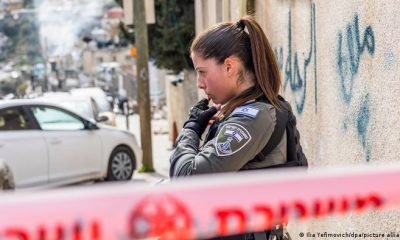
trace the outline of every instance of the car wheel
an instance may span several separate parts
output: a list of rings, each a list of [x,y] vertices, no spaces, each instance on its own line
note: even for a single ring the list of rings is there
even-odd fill
[[[135,159],[134,155],[131,150],[127,147],[123,146],[119,146],[113,151],[109,159],[108,172],[106,179],[106,180],[113,181],[123,181],[130,180],[133,174],[133,173],[135,166]]]

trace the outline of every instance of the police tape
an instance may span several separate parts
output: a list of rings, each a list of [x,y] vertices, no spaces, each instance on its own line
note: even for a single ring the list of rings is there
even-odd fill
[[[154,237],[165,239],[186,239],[207,238],[240,233],[248,231],[259,231],[292,219],[302,219],[319,218],[330,215],[338,215],[350,212],[362,212],[372,209],[395,208],[400,206],[400,189],[393,184],[400,182],[400,165],[373,169],[377,167],[361,167],[357,170],[314,170],[311,174],[292,170],[256,171],[241,173],[186,178],[171,184],[152,186],[141,184],[109,184],[35,192],[24,192],[0,195],[0,240],[18,239],[23,240],[87,240],[140,239]]]

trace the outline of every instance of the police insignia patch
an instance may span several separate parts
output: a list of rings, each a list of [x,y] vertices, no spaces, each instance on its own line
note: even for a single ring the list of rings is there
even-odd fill
[[[260,111],[259,109],[249,106],[242,106],[237,108],[232,112],[231,116],[236,115],[244,115],[253,118],[254,120]]]
[[[231,155],[235,153],[245,146],[251,139],[249,132],[242,126],[234,123],[230,123],[223,126],[219,132],[216,138],[216,143],[215,145],[218,156],[226,156]]]

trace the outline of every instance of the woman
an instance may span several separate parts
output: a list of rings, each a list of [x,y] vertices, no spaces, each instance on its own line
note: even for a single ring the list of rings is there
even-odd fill
[[[268,41],[259,24],[251,16],[245,16],[235,24],[229,23],[221,23],[211,28],[195,38],[190,49],[192,58],[197,74],[197,86],[204,91],[208,98],[200,101],[191,109],[189,120],[185,123],[182,131],[177,139],[176,148],[171,157],[170,178],[199,174],[226,172],[266,168],[286,163],[287,145],[285,132],[273,150],[260,158],[259,154],[266,145],[273,134],[277,119],[276,115],[281,106],[278,96],[281,86],[281,79],[277,61]],[[199,148],[201,138],[210,120],[213,120],[218,117],[211,127],[205,139],[204,145]],[[246,234],[227,239],[255,239],[256,234]],[[209,99],[216,105],[210,108],[208,107]],[[270,231],[266,231],[263,239],[267,239]],[[219,110],[219,115],[215,115]]]

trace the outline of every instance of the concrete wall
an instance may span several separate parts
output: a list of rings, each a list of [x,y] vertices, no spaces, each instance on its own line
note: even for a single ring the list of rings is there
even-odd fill
[[[398,78],[400,49],[398,45],[400,33],[400,9],[396,0],[375,1],[371,0],[346,0],[326,1],[296,0],[255,0],[255,16],[264,29],[274,50],[280,65],[283,83],[283,94],[291,103],[298,120],[298,127],[301,133],[301,142],[310,164],[310,170],[322,166],[362,164],[372,164],[383,165],[388,162],[399,161],[400,151],[400,126],[397,122],[400,115],[400,82]],[[354,214],[299,223],[292,222],[288,225],[293,239],[323,239],[325,238],[300,237],[300,233],[336,233],[345,232],[388,233],[400,231],[400,211],[391,210],[383,212],[374,212],[358,216]],[[197,34],[216,22],[218,18],[209,14],[222,14],[224,20],[236,21],[245,11],[246,1],[234,0],[224,0],[222,13],[206,11],[216,1],[206,0],[196,0],[196,11]]]
[[[237,20],[246,13],[246,0],[195,0],[195,22],[196,34],[198,34],[212,25],[216,23],[224,21]]]
[[[191,107],[197,102],[199,97],[196,86],[196,72],[188,70],[184,70],[183,76],[173,75],[167,75],[165,79],[166,79],[165,88],[166,86],[166,100],[168,108],[167,116],[168,120],[169,138],[172,144],[175,142],[177,135],[181,130],[185,121],[188,119],[188,114]],[[182,78],[184,81],[177,81],[178,78]]]
[[[325,1],[281,1],[275,0],[263,1],[256,1],[256,17],[262,25],[278,58],[281,69],[284,88],[284,94],[291,103],[298,118],[298,123],[301,134],[301,141],[311,167],[356,164],[383,164],[390,161],[398,161],[400,154],[400,126],[397,122],[400,115],[400,82],[398,78],[400,49],[398,45],[400,23],[398,1],[349,0]],[[306,224],[291,224],[289,229],[295,239],[300,239],[299,232],[326,232],[339,233],[345,231],[374,232],[388,233],[400,230],[399,211],[388,211],[384,213],[373,213],[357,217],[349,215],[343,218],[332,218],[316,221],[311,221]]]
[[[130,50],[129,48],[117,49],[109,49],[103,48],[105,49],[83,49],[83,72],[86,74],[91,74],[95,73],[97,67],[104,63],[116,62],[123,66],[128,66],[132,65],[131,61]]]
[[[157,68],[154,62],[150,61],[149,64],[149,71],[150,89],[150,93],[151,105],[156,107],[159,108],[165,105],[166,101],[166,90],[165,81],[168,70],[162,69]]]

